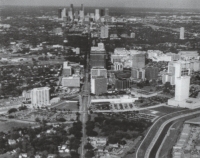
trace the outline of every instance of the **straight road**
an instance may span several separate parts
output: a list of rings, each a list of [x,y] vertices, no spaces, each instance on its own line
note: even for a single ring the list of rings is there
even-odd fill
[[[81,158],[85,158],[85,152],[84,147],[87,142],[86,129],[86,123],[88,120],[88,107],[90,92],[90,88],[89,84],[90,85],[88,81],[89,77],[89,68],[88,64],[86,64],[85,72],[85,76],[84,85],[83,85],[81,97],[82,97],[81,110],[82,112],[80,116],[80,120],[82,123],[82,135],[83,133],[82,139],[81,146],[80,150]],[[89,56],[87,55],[86,63],[90,63],[89,62]]]

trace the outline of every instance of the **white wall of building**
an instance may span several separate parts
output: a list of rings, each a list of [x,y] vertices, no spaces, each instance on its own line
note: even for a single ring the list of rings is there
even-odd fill
[[[177,81],[175,89],[175,100],[177,101],[181,101],[185,100],[189,98],[189,94],[190,82],[190,76],[184,76],[177,78]]]
[[[40,88],[35,88],[32,90],[31,91],[31,103],[33,107],[39,107],[46,106],[50,105],[50,91],[49,93],[50,88],[48,87],[42,87]]]

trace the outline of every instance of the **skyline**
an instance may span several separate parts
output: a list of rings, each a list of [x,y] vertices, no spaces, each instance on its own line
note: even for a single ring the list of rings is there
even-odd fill
[[[80,6],[82,4],[87,7],[115,7],[134,8],[154,8],[183,9],[200,9],[200,1],[198,0],[179,0],[175,1],[171,0],[122,0],[124,1],[118,0],[109,0],[111,1],[103,0],[99,0],[101,1],[95,0],[80,0],[76,1],[70,0],[59,0],[59,2],[54,0],[25,0],[27,1],[21,0],[3,0],[4,5],[8,5],[27,6],[69,6],[70,4],[74,4],[75,8],[76,6]]]

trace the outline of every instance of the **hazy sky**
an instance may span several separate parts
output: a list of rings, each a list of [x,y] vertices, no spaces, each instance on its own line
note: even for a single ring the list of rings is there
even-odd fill
[[[73,3],[75,7],[76,6],[80,6],[81,2],[82,3],[86,6],[108,7],[135,7],[135,8],[139,7],[143,8],[147,7],[152,8],[189,8],[200,9],[200,0],[3,0],[5,5],[18,5],[45,6],[69,6],[69,4]]]

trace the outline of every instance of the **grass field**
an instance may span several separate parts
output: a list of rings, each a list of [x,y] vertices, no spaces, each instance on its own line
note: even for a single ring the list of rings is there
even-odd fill
[[[182,128],[182,126],[184,122],[185,121],[180,121],[176,122],[173,126],[172,124],[171,130],[167,131],[169,132],[170,132],[170,133],[165,140],[165,141],[160,151],[159,158],[167,158],[171,157],[171,150],[175,144],[178,138]]]
[[[13,129],[11,128],[20,127],[27,127],[31,125],[27,123],[10,122],[4,121],[6,122],[0,122],[0,132],[7,132],[11,130]]]
[[[58,106],[56,106],[56,109],[58,109],[65,110],[63,109],[73,111],[78,111],[78,107],[76,102],[72,102],[68,103],[66,102]]]

